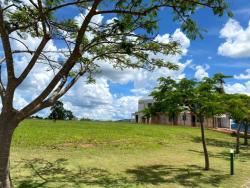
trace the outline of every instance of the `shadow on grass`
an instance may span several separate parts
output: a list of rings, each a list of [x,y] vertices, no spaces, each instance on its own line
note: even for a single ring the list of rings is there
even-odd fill
[[[230,155],[229,153],[229,149],[234,149],[235,147],[235,143],[234,143],[227,141],[215,139],[207,138],[206,141],[208,146],[222,147],[226,149],[225,151],[219,152],[213,152],[209,151],[209,155],[211,157],[220,158],[225,160],[229,160]],[[240,153],[236,155],[236,159],[238,159],[242,162],[248,162],[250,159],[250,155],[249,150],[250,146],[249,145],[245,146],[245,145],[241,143],[240,146]],[[193,137],[193,142],[198,143],[202,143],[202,141],[200,137]],[[188,150],[188,151],[196,153],[202,155],[204,155],[203,151],[193,150],[192,149]],[[209,148],[207,149],[209,150]]]
[[[163,185],[166,187],[172,187],[168,184],[174,184],[181,185],[185,187],[200,187],[205,184],[215,187],[218,187],[223,180],[229,178],[229,175],[224,175],[221,171],[211,170],[211,172],[203,171],[203,168],[194,165],[190,165],[185,167],[179,168],[169,165],[160,165],[138,166],[132,169],[128,169],[122,173],[112,173],[106,170],[99,168],[85,168],[79,167],[79,169],[71,170],[67,169],[67,160],[61,159],[51,162],[41,159],[35,159],[27,161],[22,161],[23,167],[32,173],[29,175],[16,177],[15,180],[16,187],[23,188],[28,188],[57,187],[69,187],[76,188],[74,187],[97,186],[107,188],[117,188],[115,187],[124,188],[139,185],[146,187],[150,185]]]
[[[220,140],[216,139],[206,138],[207,145],[218,147],[231,148],[233,148],[235,145],[236,144],[228,141]],[[202,143],[201,137],[194,137],[193,140],[193,142],[198,143]]]
[[[134,181],[138,184],[152,184],[156,185],[161,184],[175,183],[179,185],[181,185],[185,187],[201,187],[202,184],[206,184],[214,187],[218,187],[222,181],[230,177],[228,176],[230,175],[223,175],[220,171],[212,170],[211,170],[213,174],[208,175],[208,173],[204,171],[201,167],[194,165],[189,165],[185,168],[176,168],[171,166],[161,165],[154,165],[152,166],[140,166],[135,169],[133,169],[127,170],[127,173],[132,174],[134,177]]]

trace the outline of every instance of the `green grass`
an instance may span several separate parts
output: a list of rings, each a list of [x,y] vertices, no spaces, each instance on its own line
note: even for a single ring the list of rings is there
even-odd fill
[[[23,188],[48,187],[72,188],[85,187],[125,188],[129,187],[135,188],[162,188],[193,187],[226,187],[235,188],[240,187],[250,179],[250,153],[249,148],[243,148],[242,153],[235,159],[235,176],[229,176],[229,159],[228,154],[230,148],[234,147],[235,138],[224,134],[208,130],[206,132],[210,157],[211,169],[208,173],[202,169],[204,164],[203,158],[202,147],[200,140],[200,130],[196,128],[165,126],[129,124],[130,123],[59,121],[55,123],[51,121],[33,120],[25,120],[16,131],[13,140],[11,155],[11,162],[12,178],[16,187]]]

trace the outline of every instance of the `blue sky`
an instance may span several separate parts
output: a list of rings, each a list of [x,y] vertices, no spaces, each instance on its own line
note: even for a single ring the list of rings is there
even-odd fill
[[[159,17],[159,33],[157,40],[168,40],[170,35],[180,43],[183,54],[172,57],[163,57],[167,60],[170,60],[179,65],[180,69],[177,71],[170,71],[166,69],[157,69],[153,72],[149,72],[145,70],[135,70],[131,69],[119,70],[115,70],[110,62],[97,62],[103,72],[95,74],[96,84],[86,84],[86,78],[83,77],[62,99],[66,108],[72,110],[75,115],[80,118],[82,117],[95,119],[112,120],[131,118],[131,113],[137,111],[138,99],[147,97],[157,83],[157,78],[164,76],[170,76],[175,79],[179,79],[183,77],[201,79],[205,76],[211,76],[215,73],[220,72],[235,77],[231,79],[228,79],[225,88],[228,93],[241,93],[250,94],[250,28],[249,24],[250,18],[250,0],[227,0],[234,14],[233,18],[213,16],[211,10],[199,10],[194,17],[200,27],[206,29],[208,33],[204,33],[204,39],[189,40],[184,33],[179,30],[179,24],[171,21],[171,13],[167,10],[162,10]],[[45,68],[38,64],[31,74],[19,88],[15,96],[15,107],[18,109],[28,104],[28,102],[35,98],[50,80],[53,75],[51,72],[41,71]],[[80,14],[77,9],[67,9],[67,11],[57,13],[59,18],[64,18],[73,17],[80,23],[84,16]],[[17,75],[23,68],[23,64],[31,57],[23,56],[16,57],[16,68]],[[29,36],[25,41],[30,48],[35,48],[41,39]],[[92,22],[101,23],[113,18],[99,15],[92,19]],[[63,47],[55,41],[51,41],[46,47],[48,49],[57,50]],[[19,49],[23,47],[16,42],[12,40],[12,47]],[[49,112],[48,108],[38,114],[46,116]]]
[[[204,39],[197,39],[193,41],[190,41],[190,45],[187,48],[187,53],[181,56],[179,62],[183,64],[188,61],[191,61],[183,70],[175,75],[181,74],[189,78],[195,78],[200,79],[204,76],[210,76],[218,72],[233,76],[238,78],[227,79],[226,91],[232,94],[236,92],[250,94],[249,79],[250,81],[250,73],[246,72],[250,67],[250,26],[248,29],[248,24],[250,20],[250,1],[244,0],[230,0],[228,2],[235,16],[230,20],[227,16],[219,17],[214,16],[209,9],[198,11],[194,18],[199,23],[200,27],[206,29],[208,33],[204,33]],[[108,81],[110,93],[118,97],[146,97],[148,93],[143,94],[139,94],[139,92],[133,92],[136,87],[136,82],[131,79],[126,83],[115,83],[112,79]],[[178,24],[170,21],[170,13],[163,10],[160,15],[159,34],[163,35],[167,33],[172,34],[179,28]],[[240,31],[233,36],[235,31],[230,35],[226,34],[231,32],[232,28],[237,26],[236,31]],[[133,105],[135,110],[136,110],[137,105],[131,104],[137,100],[129,101],[129,105]],[[154,87],[156,83],[152,82],[150,89]],[[130,118],[127,113],[123,118]],[[240,38],[245,34],[245,40]],[[219,47],[221,47],[221,52],[219,52]],[[224,34],[222,33],[224,27]],[[228,45],[231,47],[227,49]],[[225,43],[229,43],[226,46]],[[113,118],[117,118],[114,115]]]
[[[225,38],[221,38],[220,32],[225,25],[228,21],[228,17],[215,17],[211,15],[210,11],[207,10],[200,12],[196,15],[196,19],[200,24],[202,28],[206,28],[208,32],[204,34],[205,39],[192,41],[191,42],[187,56],[193,60],[193,64],[200,65],[209,65],[210,68],[206,71],[211,75],[217,72],[221,72],[227,75],[237,75],[243,73],[246,69],[250,68],[250,55],[247,57],[243,56],[235,57],[231,57],[227,55],[218,54],[218,48],[221,44],[225,42]],[[235,16],[231,19],[237,20],[243,29],[246,29],[250,20],[250,1],[244,0],[240,0],[236,1],[230,0],[232,1],[228,1],[231,8]],[[186,72],[191,78],[193,75],[193,71],[187,68]],[[237,82],[243,83],[245,81],[232,79],[228,81],[232,83]]]

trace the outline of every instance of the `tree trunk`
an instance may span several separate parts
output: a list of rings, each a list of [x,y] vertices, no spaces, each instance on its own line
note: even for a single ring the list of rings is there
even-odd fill
[[[206,144],[205,133],[204,126],[202,118],[200,118],[201,133],[202,139],[203,148],[205,161],[205,170],[209,170],[210,167],[209,162],[209,158]]]
[[[0,119],[0,188],[11,188],[12,186],[10,176],[9,163],[10,149],[12,137],[14,131],[17,124],[8,122],[9,123],[5,123],[8,121],[1,121]]]
[[[240,148],[239,150],[240,146],[240,135],[241,123],[239,123],[237,131],[236,142],[236,152],[234,153],[239,154],[240,152]]]
[[[212,123],[214,129],[215,127],[215,120],[213,110],[212,112]]]
[[[248,145],[248,124],[245,124],[244,131],[244,145]]]

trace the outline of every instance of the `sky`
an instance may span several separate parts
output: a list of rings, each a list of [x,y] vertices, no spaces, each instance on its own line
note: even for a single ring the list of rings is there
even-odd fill
[[[213,16],[210,10],[199,10],[194,18],[202,28],[206,29],[207,33],[203,33],[204,39],[191,40],[179,29],[179,24],[175,23],[170,19],[171,13],[165,10],[162,10],[159,17],[159,33],[156,40],[166,41],[171,37],[180,42],[183,54],[164,58],[173,62],[179,66],[179,70],[175,71],[171,71],[165,68],[156,69],[151,72],[144,70],[133,69],[115,70],[109,62],[99,62],[102,71],[95,74],[96,84],[86,84],[86,78],[82,77],[74,87],[61,99],[64,103],[65,108],[69,109],[79,118],[87,118],[103,120],[109,120],[130,119],[132,113],[138,111],[138,100],[147,97],[157,84],[157,78],[164,76],[170,76],[175,79],[188,78],[196,78],[198,81],[205,77],[209,77],[218,72],[234,77],[227,80],[225,86],[226,93],[242,93],[250,95],[250,0],[228,0],[229,5],[235,17],[229,18],[225,16],[221,17]],[[28,104],[29,101],[35,98],[46,85],[53,76],[52,72],[42,71],[42,64],[37,66],[18,89],[15,95],[15,107],[18,109]],[[20,56],[15,58],[16,66],[16,74],[18,75],[23,68],[23,64],[28,57]],[[28,45],[35,48],[41,39],[33,38],[29,35],[26,40],[28,41]],[[112,19],[99,15],[93,18],[92,22],[100,23]],[[46,47],[47,49],[56,50],[60,48],[55,42],[51,41]],[[19,43],[12,41],[12,47],[18,49],[22,48]],[[38,113],[38,115],[46,116],[49,112],[49,108]],[[73,14],[73,10],[69,10],[58,16],[65,16]],[[80,23],[83,16],[75,14],[75,19]]]

